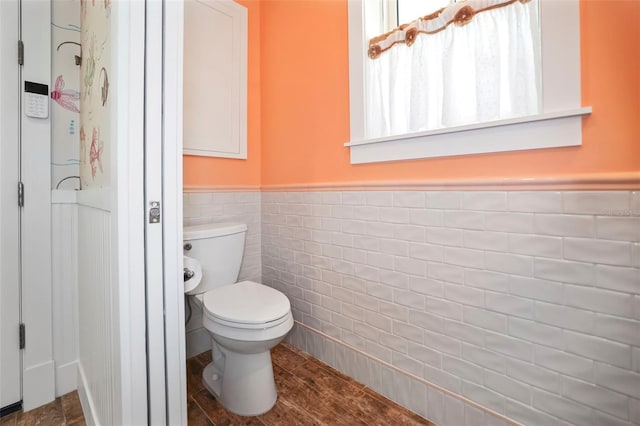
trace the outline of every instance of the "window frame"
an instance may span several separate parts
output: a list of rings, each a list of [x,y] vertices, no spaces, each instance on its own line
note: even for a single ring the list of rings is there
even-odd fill
[[[379,1],[381,7],[386,0],[348,0],[349,41],[350,113],[350,141],[344,144],[350,151],[352,164],[487,153],[582,145],[582,117],[591,113],[592,107],[581,107],[579,0],[540,0],[542,75],[542,113],[530,116],[452,127],[428,131],[370,139],[364,139],[366,79],[364,75],[368,44],[364,31],[364,2]]]

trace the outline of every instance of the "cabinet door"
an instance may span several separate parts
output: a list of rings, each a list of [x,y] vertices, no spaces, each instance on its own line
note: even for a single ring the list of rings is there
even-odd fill
[[[247,9],[231,0],[186,0],[185,4],[184,47],[184,118],[184,154],[193,155],[247,159],[246,139],[247,101]]]

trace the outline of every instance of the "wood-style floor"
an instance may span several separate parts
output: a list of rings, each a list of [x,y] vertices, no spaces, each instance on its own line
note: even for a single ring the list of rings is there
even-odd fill
[[[422,425],[435,426],[429,422],[314,358],[285,343],[281,343],[271,351],[278,395],[278,399],[273,409],[264,415],[253,417],[241,417],[227,411],[204,389],[201,376],[203,368],[210,362],[210,351],[187,360],[188,425],[283,425]],[[26,413],[17,412],[0,419],[0,426],[63,425],[86,425],[76,391],[63,396],[44,406]]]

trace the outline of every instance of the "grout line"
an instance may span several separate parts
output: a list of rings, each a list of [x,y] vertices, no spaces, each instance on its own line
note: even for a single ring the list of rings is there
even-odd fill
[[[312,332],[332,341],[337,344],[341,345],[354,351],[389,368],[434,388],[448,395],[494,416],[515,426],[525,426],[508,417],[489,408],[483,406],[461,395],[446,389],[423,378],[403,370],[385,361],[379,359],[337,339],[322,332],[314,329],[296,320],[294,323],[307,329]]]

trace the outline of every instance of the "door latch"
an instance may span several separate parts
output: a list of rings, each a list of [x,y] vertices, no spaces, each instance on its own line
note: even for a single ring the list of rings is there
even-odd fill
[[[152,201],[148,204],[150,204],[149,213],[149,223],[160,223],[161,217],[160,206],[160,202],[158,201]]]

